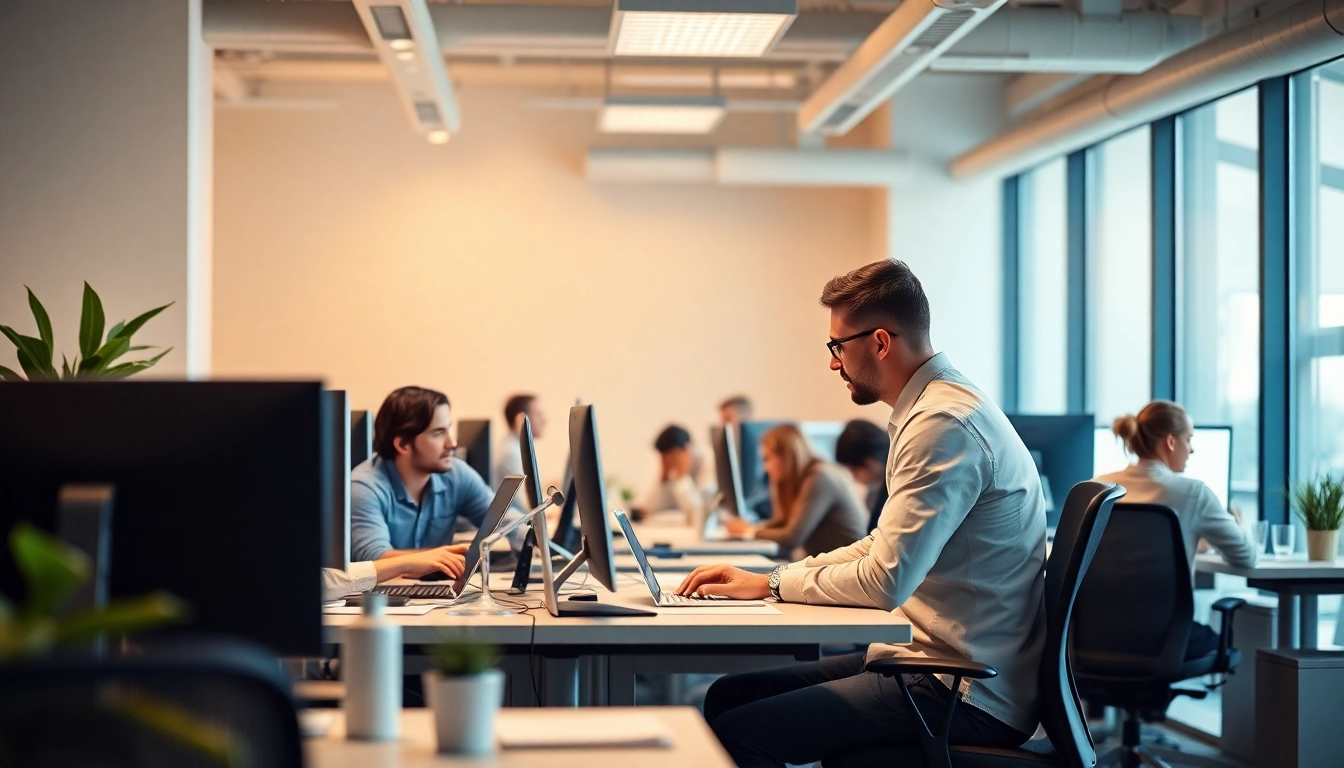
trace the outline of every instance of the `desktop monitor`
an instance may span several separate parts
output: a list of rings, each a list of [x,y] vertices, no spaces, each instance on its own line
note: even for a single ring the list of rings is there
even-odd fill
[[[744,498],[750,499],[763,492],[767,486],[761,453],[761,438],[767,431],[784,422],[774,421],[750,421],[739,424],[740,437],[739,468]]]
[[[542,490],[535,450],[535,445],[529,417],[525,416],[520,433],[519,438],[522,469],[527,478],[523,487],[527,509],[531,510],[541,503]]]
[[[366,410],[351,410],[350,415],[350,463],[351,469],[369,460],[373,455],[372,445],[373,439],[373,414]]]
[[[1184,475],[1201,481],[1210,487],[1224,509],[1228,507],[1230,496],[1230,487],[1232,444],[1232,428],[1228,426],[1202,426],[1196,425],[1192,442],[1193,452],[1188,460]],[[1123,470],[1133,461],[1133,457],[1125,451],[1121,440],[1108,427],[1096,427],[1094,433],[1094,477]]]
[[[845,422],[819,421],[817,422],[802,422],[798,424],[799,430],[807,439],[813,450],[819,457],[831,462],[835,462],[835,449],[837,441],[845,426]]]
[[[590,574],[610,591],[617,592],[617,585],[612,536],[606,499],[605,476],[602,467],[594,405],[580,405],[571,408],[569,423],[570,449],[573,463],[574,493],[578,506],[581,532],[581,543],[578,554],[557,578],[561,584],[583,562],[587,561]]]
[[[716,426],[710,429],[710,437],[715,457],[716,477],[722,499],[721,508],[737,516],[742,516],[746,507],[745,496],[743,492],[734,429]]]
[[[492,486],[491,425],[488,420],[465,419],[457,422],[457,447],[455,455],[478,473],[488,486]]]
[[[332,510],[327,404],[321,383],[315,382],[40,382],[0,386],[0,542],[21,519],[49,532],[57,531],[57,497],[64,485],[84,483],[113,485],[107,591],[110,598],[137,596],[161,589],[190,604],[195,616],[179,630],[241,636],[265,645],[280,655],[317,656],[321,651],[321,569],[327,549],[326,527]],[[0,593],[17,598],[24,590],[10,557],[0,557]]]
[[[1063,502],[1075,484],[1093,478],[1094,416],[1090,414],[1048,416],[1026,415],[1008,415],[1008,419],[1037,462],[1037,466],[1042,478],[1042,488],[1047,504],[1047,526],[1057,525]]]
[[[524,487],[528,509],[534,509],[541,503],[542,491],[530,419],[525,416],[520,435],[520,451],[523,470],[527,477]],[[527,533],[518,552],[515,570],[510,589],[511,594],[524,594],[530,582],[533,552],[538,547],[538,539],[534,528]],[[563,530],[563,539],[550,541],[550,548],[567,560],[574,558],[573,547],[568,546],[573,524],[575,503],[573,485],[571,480],[565,487],[559,530]]]
[[[327,433],[329,444],[331,494],[330,519],[327,525],[327,542],[324,566],[341,570],[348,570],[350,559],[350,520],[351,456],[351,416],[348,393],[340,390],[329,390],[324,392],[329,422]]]

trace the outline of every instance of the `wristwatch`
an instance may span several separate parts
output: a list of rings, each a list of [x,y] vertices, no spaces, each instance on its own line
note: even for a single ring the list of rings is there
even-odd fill
[[[779,590],[783,570],[786,566],[782,565],[777,567],[770,573],[767,584],[771,595],[777,600],[783,601]]]

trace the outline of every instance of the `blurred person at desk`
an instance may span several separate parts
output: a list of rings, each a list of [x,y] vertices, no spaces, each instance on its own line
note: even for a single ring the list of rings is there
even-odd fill
[[[323,602],[338,600],[349,594],[369,591],[375,586],[388,580],[401,577],[416,578],[432,573],[441,573],[456,579],[464,566],[464,558],[458,553],[451,551],[449,547],[439,547],[433,549],[373,560],[351,563],[348,569],[323,568]]]
[[[677,511],[684,515],[687,523],[693,525],[703,519],[706,504],[703,493],[696,480],[697,459],[689,432],[680,426],[674,424],[666,427],[656,438],[654,446],[659,455],[660,467],[660,477],[632,507],[632,520],[640,521],[660,512]]]
[[[1234,511],[1223,508],[1213,490],[1199,480],[1183,474],[1194,449],[1194,424],[1183,407],[1174,402],[1159,400],[1146,405],[1138,414],[1121,416],[1114,421],[1112,430],[1137,461],[1124,470],[1099,477],[1098,481],[1122,485],[1128,491],[1123,502],[1164,505],[1175,511],[1179,520],[1184,544],[1193,579],[1194,557],[1202,539],[1217,548],[1224,560],[1235,566],[1252,568],[1257,560],[1257,552]],[[1205,655],[1217,649],[1218,634],[1206,625],[1196,622],[1192,625],[1186,652],[1187,659]]]
[[[784,602],[869,607],[890,611],[910,622],[914,641],[908,646],[872,644],[867,651],[774,670],[727,675],[713,684],[704,703],[705,718],[738,766],[748,768],[813,763],[854,748],[920,741],[922,719],[948,730],[952,744],[1015,748],[1025,742],[1038,725],[1039,668],[1045,637],[1042,576],[1046,550],[1045,507],[1038,474],[1027,449],[1002,411],[931,346],[929,304],[920,282],[902,261],[882,260],[833,279],[825,286],[820,303],[830,310],[830,366],[846,384],[856,405],[884,402],[892,409],[888,427],[892,454],[886,470],[887,501],[874,532],[848,546],[778,568],[767,576],[721,565],[698,568],[678,587],[679,594],[720,594],[743,599],[771,597]],[[897,680],[865,671],[866,661],[888,657],[970,660],[997,668],[996,678],[964,681],[954,693],[936,675],[904,675],[919,711],[912,710]],[[951,723],[941,723],[953,695],[961,700]]]
[[[855,483],[864,489],[864,498],[870,514],[866,530],[870,531],[876,528],[878,518],[887,498],[884,474],[889,456],[890,444],[888,434],[875,424],[863,419],[856,419],[848,422],[837,439],[835,449],[836,462],[849,470]]]
[[[508,398],[504,407],[504,418],[509,430],[497,455],[493,470],[495,477],[502,478],[512,475],[524,475],[520,437],[525,419],[530,422],[534,440],[542,439],[546,434],[547,420],[536,396],[531,394],[517,394]],[[521,513],[525,513],[525,498],[520,494],[514,498],[511,507]]]
[[[374,425],[374,456],[351,471],[351,558],[357,561],[371,561],[444,546],[463,565],[469,544],[451,544],[459,515],[480,527],[494,494],[472,467],[453,459],[452,413],[446,394],[419,387],[403,387],[389,394],[378,411]]]
[[[730,536],[775,541],[785,553],[802,548],[808,556],[815,556],[850,544],[864,538],[867,515],[855,494],[848,473],[839,466],[825,461],[814,454],[806,438],[795,425],[786,424],[772,428],[762,436],[761,445],[764,468],[769,479],[773,516],[759,527],[737,517],[726,517],[724,524]]]
[[[738,427],[742,422],[752,420],[754,409],[751,401],[744,395],[738,394],[725,399],[719,406],[720,425]]]

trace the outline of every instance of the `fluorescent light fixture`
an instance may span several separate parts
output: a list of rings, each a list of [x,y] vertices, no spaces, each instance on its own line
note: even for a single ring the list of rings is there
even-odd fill
[[[450,138],[449,132],[442,130],[436,130],[434,131],[430,131],[426,136],[427,140],[432,144],[444,144],[448,142]]]
[[[608,96],[605,101],[599,120],[599,130],[605,133],[660,134],[707,134],[713,132],[724,118],[726,111],[724,99],[717,97],[628,97]]]
[[[615,56],[684,57],[761,57],[770,51],[798,14],[798,0],[617,0],[613,14],[610,36],[610,51]]]

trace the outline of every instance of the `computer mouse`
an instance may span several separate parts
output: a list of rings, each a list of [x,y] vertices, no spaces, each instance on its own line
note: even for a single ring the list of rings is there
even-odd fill
[[[568,597],[568,601],[596,601],[598,596],[594,593],[581,593],[579,594],[575,594]]]

